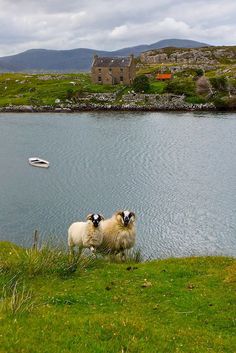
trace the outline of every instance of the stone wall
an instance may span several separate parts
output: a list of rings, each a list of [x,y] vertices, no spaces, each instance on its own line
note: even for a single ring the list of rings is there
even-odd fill
[[[215,108],[214,103],[197,104],[193,104],[185,102],[185,95],[163,94],[138,94],[132,93],[126,94],[118,100],[115,94],[101,93],[96,93],[94,94],[89,94],[86,96],[78,98],[77,102],[72,102],[68,101],[64,103],[59,103],[53,106],[9,106],[0,108],[0,112],[67,112],[82,111],[105,110],[116,110],[139,111],[172,111],[181,110],[185,111],[198,110],[214,110]]]

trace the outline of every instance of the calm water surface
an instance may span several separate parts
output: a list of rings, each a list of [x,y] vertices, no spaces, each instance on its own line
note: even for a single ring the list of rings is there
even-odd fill
[[[0,237],[24,245],[31,245],[33,231],[38,228],[42,238],[55,234],[66,242],[67,228],[73,221],[84,218],[89,212],[101,212],[108,218],[116,209],[127,208],[137,212],[137,243],[146,258],[177,256],[225,254],[236,256],[236,113],[92,113],[70,114],[34,114],[0,114]],[[28,163],[29,156],[39,156],[50,161],[50,169],[32,168]]]

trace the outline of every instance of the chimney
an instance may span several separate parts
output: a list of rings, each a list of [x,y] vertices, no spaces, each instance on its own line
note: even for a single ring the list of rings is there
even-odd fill
[[[95,62],[98,57],[98,55],[96,54],[94,54],[92,64],[92,68],[94,66]]]

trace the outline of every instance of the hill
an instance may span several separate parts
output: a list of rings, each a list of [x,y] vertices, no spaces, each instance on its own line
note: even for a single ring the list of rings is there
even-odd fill
[[[139,56],[144,51],[167,47],[195,48],[205,46],[207,46],[207,44],[190,40],[178,39],[167,39],[148,45],[142,45],[125,48],[115,51],[104,51],[82,48],[70,50],[56,50],[36,49],[32,49],[15,55],[3,57],[0,58],[0,72],[33,72],[37,73],[44,72],[71,72],[88,71],[91,65],[93,56],[95,54],[102,56],[126,56],[132,53],[136,56]]]
[[[236,64],[236,46],[207,46],[209,47],[193,48],[180,48],[172,47],[156,49],[148,50],[140,54],[140,59],[141,63],[148,64],[161,64],[170,63],[178,65],[179,64],[215,65],[224,64]]]

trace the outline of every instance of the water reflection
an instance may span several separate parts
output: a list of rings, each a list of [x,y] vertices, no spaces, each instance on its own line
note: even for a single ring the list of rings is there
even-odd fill
[[[51,114],[0,114],[0,181],[1,187],[0,210],[0,234],[2,239],[8,239],[26,245],[30,243],[34,229],[39,229],[42,237],[51,234],[56,234],[66,242],[66,233],[68,225],[79,218],[83,218],[92,211],[100,212],[109,217],[115,209],[128,208],[135,211],[137,215],[138,236],[137,244],[142,250],[146,258],[215,254],[236,255],[236,182],[236,146],[235,142],[236,128],[236,114],[217,113],[112,113]],[[37,155],[50,161],[50,167],[47,171],[30,167],[27,162],[28,157]]]

